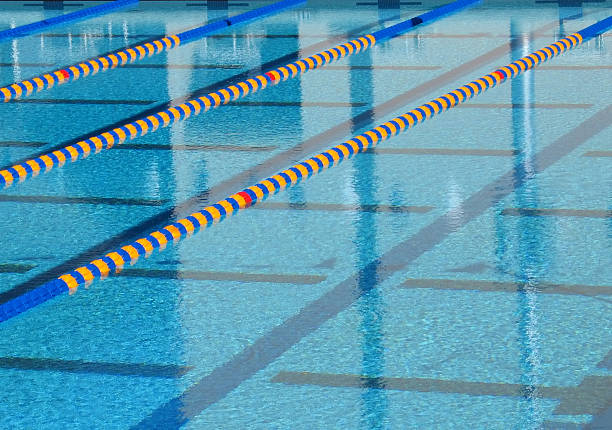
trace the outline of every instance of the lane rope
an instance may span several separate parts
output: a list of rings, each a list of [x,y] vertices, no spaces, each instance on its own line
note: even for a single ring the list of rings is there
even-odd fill
[[[139,0],[117,0],[111,2],[83,9],[73,12],[35,22],[10,29],[0,31],[0,40],[22,37],[41,32],[49,28],[63,24],[76,21],[85,20],[89,18],[95,17],[110,13],[118,9],[137,4]]]
[[[430,101],[348,140],[242,190],[216,203],[149,234],[104,256],[59,277],[0,306],[0,321],[4,321],[64,293],[75,292],[80,284],[88,286],[96,279],[103,279],[114,273],[119,273],[126,264],[134,265],[142,255],[147,259],[155,250],[162,251],[171,242],[175,243],[240,211],[263,201],[268,197],[296,184],[375,146],[380,142],[407,130],[449,109],[459,105],[490,88],[518,76],[604,32],[612,26],[612,15],[606,19],[562,39]]]
[[[205,112],[211,109],[254,93],[269,86],[276,85],[286,80],[295,78],[308,71],[317,69],[347,56],[361,52],[373,46],[378,42],[392,38],[418,25],[428,24],[443,16],[480,2],[482,0],[459,0],[388,28],[357,38],[323,51],[221,89],[198,98],[192,99],[180,104],[68,146],[12,166],[0,171],[0,188],[23,182],[26,178],[35,177],[42,171],[46,173],[56,167],[62,167],[68,159],[73,162],[124,142],[168,126],[174,123]]]

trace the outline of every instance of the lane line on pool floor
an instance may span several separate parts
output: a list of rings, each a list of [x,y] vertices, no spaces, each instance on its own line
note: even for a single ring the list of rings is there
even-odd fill
[[[149,206],[160,207],[172,201],[167,199],[126,198],[85,196],[63,196],[41,195],[15,195],[11,194],[5,195],[0,194],[0,203],[42,204],[68,204],[72,205],[76,204],[122,206]]]
[[[191,270],[185,269],[178,270],[160,269],[141,268],[139,269],[124,269],[117,275],[122,277],[149,278],[176,280],[211,281],[233,282],[256,283],[290,284],[297,285],[313,285],[320,284],[328,278],[324,275],[304,274],[255,273],[241,272]]]
[[[0,294],[0,305],[20,296],[70,270],[75,266],[88,261],[144,234],[150,230],[184,214],[188,214],[205,203],[219,199],[234,189],[246,186],[256,177],[261,177],[272,174],[297,157],[303,156],[323,148],[337,138],[341,138],[355,128],[372,125],[379,118],[408,103],[437,90],[459,78],[511,52],[511,43],[508,42],[474,58],[399,95],[330,128],[284,151],[253,167],[239,173],[222,182],[191,197],[143,221],[124,230],[76,255],[60,264],[27,280]],[[535,35],[557,26],[558,21],[552,21],[547,24],[534,30]],[[283,58],[297,58],[298,50],[266,64],[281,63]],[[357,34],[364,30],[377,24],[377,21],[352,30],[351,34]],[[309,50],[326,42],[321,42],[304,49]],[[395,16],[389,20],[400,18]],[[225,82],[231,81],[230,77]]]
[[[600,150],[596,150],[592,151],[584,152],[583,156],[588,157],[612,157],[612,151]]]
[[[45,89],[50,89],[57,85],[65,84],[95,74],[126,65],[163,52],[202,38],[214,32],[220,31],[232,26],[238,25],[279,12],[306,2],[306,0],[284,0],[225,19],[221,19],[199,27],[123,49],[60,69],[18,82],[0,88],[0,94],[4,102],[14,99],[24,98]]]
[[[281,191],[342,162],[371,147],[455,106],[461,104],[486,90],[515,77],[560,54],[577,46],[603,32],[612,26],[612,15],[610,17],[549,45],[426,103],[306,160],[186,217],[97,259],[0,306],[0,321],[4,321],[64,293],[73,292],[82,284],[88,285],[96,279],[103,279],[113,273],[119,272],[127,264],[134,264],[142,256],[148,258],[157,248],[160,252],[170,243],[189,237],[199,230],[208,227]]]
[[[0,357],[0,369],[15,369],[25,371],[40,371],[85,374],[108,375],[134,377],[157,378],[180,378],[193,369],[194,367],[169,364],[132,363],[110,362],[96,362],[81,360],[73,360],[52,358],[14,357]]]
[[[527,287],[531,290],[539,294],[578,295],[591,297],[601,295],[607,296],[612,295],[612,285],[593,285],[565,284],[545,282],[540,282],[536,285],[529,285],[519,282],[477,280],[465,279],[451,279],[437,278],[433,279],[413,278],[403,280],[403,282],[397,287],[401,289],[431,289],[436,290],[459,291],[495,292],[510,293],[516,293]]]
[[[22,182],[27,178],[36,176],[41,172],[47,172],[56,167],[61,167],[69,160],[73,162],[124,142],[168,126],[174,123],[205,112],[263,89],[270,85],[276,85],[291,78],[295,78],[310,70],[314,70],[345,57],[360,52],[373,46],[378,41],[385,41],[417,26],[433,22],[442,17],[480,2],[482,0],[458,0],[450,4],[425,13],[421,15],[375,32],[349,41],[300,60],[288,64],[219,90],[123,125],[112,130],[18,164],[0,171],[0,186],[8,187],[17,182]]]
[[[280,371],[269,382],[291,385],[313,385],[323,387],[371,389],[371,388],[389,390],[431,393],[462,394],[473,396],[525,397],[526,393],[531,387],[524,384],[503,383],[421,378],[373,377],[362,375]],[[537,386],[534,392],[535,397],[561,400],[552,413],[556,415],[594,415],[599,413],[607,407],[610,400],[610,385],[612,381],[612,375],[593,375],[585,377],[578,386]]]

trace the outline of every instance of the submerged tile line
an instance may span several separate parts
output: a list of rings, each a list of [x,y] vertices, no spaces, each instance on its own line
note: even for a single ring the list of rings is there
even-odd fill
[[[302,203],[284,202],[271,202],[265,201],[252,207],[255,209],[268,210],[289,210],[312,211],[328,211],[333,212],[337,211],[358,212],[387,213],[427,213],[435,208],[431,206],[413,206],[391,205],[376,204],[368,205],[357,205],[328,203],[306,202]]]
[[[541,103],[519,104],[518,103],[512,104],[507,104],[501,103],[495,104],[491,103],[487,104],[483,103],[479,104],[462,105],[461,109],[588,109],[593,107],[593,104],[583,103]]]
[[[122,67],[129,69],[184,69],[188,70],[197,69],[241,69],[245,67],[244,65],[232,64],[174,64],[169,63],[165,64],[127,64]]]
[[[408,70],[413,71],[431,71],[438,70],[442,69],[442,66],[434,65],[428,66],[430,65],[330,65],[323,70],[339,70],[346,71],[363,70],[368,71],[379,70],[402,71]]]
[[[501,211],[501,214],[507,216],[524,216],[535,217],[544,216],[567,217],[605,218],[606,219],[612,218],[612,210],[597,210],[575,209],[558,209],[536,208],[506,208]]]
[[[532,292],[548,294],[593,296],[602,295],[612,295],[612,285],[596,285],[562,284],[556,283],[540,282],[530,285],[519,282],[455,279],[433,278],[429,279],[425,278],[410,278],[403,281],[398,287],[402,289],[429,289],[442,290],[465,291],[494,292],[501,292],[514,293],[527,289]]]
[[[123,100],[101,99],[42,99],[32,98],[30,99],[18,99],[10,100],[9,103],[26,104],[65,104],[88,105],[149,105],[156,102],[153,100]]]
[[[0,263],[0,273],[15,273],[22,274],[26,273],[36,267],[36,265],[29,264],[11,263]]]
[[[279,148],[275,146],[249,146],[227,145],[195,145],[167,144],[123,144],[119,146],[115,149],[128,150],[145,150],[168,151],[214,151],[237,152],[271,152]]]
[[[509,157],[517,155],[519,151],[513,150],[490,149],[464,148],[466,149],[453,148],[411,148],[393,147],[391,148],[377,148],[366,151],[366,153],[383,155],[387,154],[398,155],[431,155],[454,156],[496,156]]]
[[[40,147],[44,146],[48,144],[47,142],[36,142],[14,141],[0,141],[0,147]]]
[[[158,207],[163,206],[169,202],[169,200],[157,199],[129,198],[85,197],[56,196],[42,195],[0,195],[0,203],[8,202],[17,203],[44,204],[77,204],[100,205],[125,206],[151,206]]]
[[[256,107],[320,107],[325,108],[348,107],[363,107],[368,105],[366,103],[358,102],[320,102],[298,101],[293,102],[271,101],[265,101],[255,102],[244,101],[240,102],[229,102],[228,105],[233,106]]]
[[[129,277],[151,278],[181,280],[220,281],[250,282],[257,283],[281,283],[301,285],[313,285],[318,284],[326,280],[327,276],[317,275],[291,274],[259,273],[231,272],[215,271],[179,270],[146,269],[122,269],[118,276]]]
[[[9,63],[2,62],[1,64],[0,62],[0,67],[48,67],[53,66],[56,64],[54,63],[29,63],[25,62]]]
[[[46,371],[68,373],[124,376],[154,378],[179,378],[189,372],[194,367],[169,364],[122,363],[91,362],[80,360],[73,360],[42,358],[20,357],[0,357],[0,368],[30,371]]]
[[[374,377],[362,375],[282,371],[275,375],[269,382],[300,386],[307,385],[335,388],[379,389],[428,393],[434,392],[449,394],[461,394],[475,396],[518,397],[533,396],[543,398],[560,400],[559,404],[554,411],[555,414],[572,415],[594,415],[604,410],[612,399],[612,376],[588,376],[577,386],[541,386],[531,387],[524,384],[483,382],[421,378]]]
[[[590,157],[612,157],[612,151],[601,150],[598,150],[594,151],[589,151],[583,154],[583,156]]]
[[[541,70],[558,70],[562,71],[583,70],[608,70],[612,69],[612,65],[550,65],[541,67]]]

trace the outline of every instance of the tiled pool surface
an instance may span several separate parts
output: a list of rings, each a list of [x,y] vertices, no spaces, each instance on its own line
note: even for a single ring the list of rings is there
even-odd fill
[[[123,270],[120,275],[50,301],[0,325],[0,422],[3,428],[416,428],[539,429],[611,428],[612,416],[611,294],[612,290],[612,106],[612,57],[609,32],[537,68],[242,213]],[[0,193],[0,303],[4,302],[246,186],[610,15],[611,2],[504,2],[491,0],[291,81],[17,185]],[[442,5],[441,1],[387,3],[309,1],[307,5],[232,29],[131,65],[1,106],[0,169],[146,115]],[[199,2],[143,2],[136,7],[1,44],[0,83],[5,85],[153,37],[169,34],[261,6],[267,1],[230,2],[227,10]],[[84,6],[50,10],[15,2],[0,7],[2,28],[28,23]]]

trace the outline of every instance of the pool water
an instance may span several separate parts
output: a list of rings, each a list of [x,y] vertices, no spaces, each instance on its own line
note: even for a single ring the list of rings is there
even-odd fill
[[[612,429],[612,81],[612,33],[607,33],[360,155],[123,270],[121,274],[54,299],[0,324],[0,428],[379,429]],[[0,304],[283,169],[612,14],[612,2],[485,1],[481,5],[447,17],[295,79],[0,191]],[[401,3],[309,0],[307,5],[237,27],[138,62],[0,106],[0,168],[89,137],[219,88],[444,5],[443,0]],[[141,2],[139,6],[0,43],[0,85],[5,85],[165,34],[172,34],[270,3],[250,0],[222,10],[194,2]],[[13,2],[0,7],[0,31],[89,5],[53,10]]]

